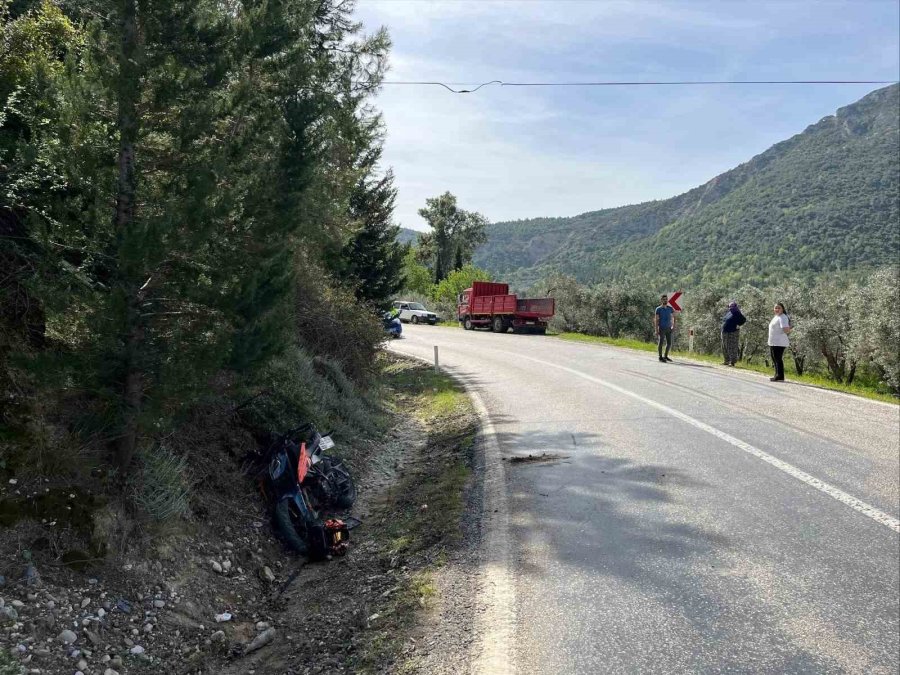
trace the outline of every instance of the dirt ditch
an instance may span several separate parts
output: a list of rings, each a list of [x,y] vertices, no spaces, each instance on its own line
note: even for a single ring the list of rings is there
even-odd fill
[[[435,573],[453,561],[463,543],[466,493],[470,486],[477,419],[466,396],[450,380],[423,366],[396,359],[388,367],[386,397],[393,428],[353,461],[360,495],[354,514],[364,522],[353,531],[349,555],[314,565],[286,554],[273,535],[265,508],[233,458],[222,456],[216,490],[197,488],[193,518],[154,535],[125,554],[86,559],[77,567],[47,554],[29,562],[28,545],[51,524],[26,520],[31,514],[16,501],[42,485],[7,485],[0,487],[0,499],[8,504],[9,527],[0,528],[0,570],[0,673],[134,674],[153,673],[346,673],[419,672],[430,651],[422,631],[442,605],[441,588]],[[115,511],[108,518],[115,526]]]

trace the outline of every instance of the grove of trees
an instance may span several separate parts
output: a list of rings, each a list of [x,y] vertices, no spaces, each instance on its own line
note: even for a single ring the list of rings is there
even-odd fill
[[[681,349],[687,349],[687,327],[694,328],[694,349],[700,353],[721,354],[720,328],[730,300],[737,301],[748,321],[741,329],[740,352],[742,360],[749,363],[768,363],[768,325],[775,301],[784,303],[794,326],[789,356],[797,373],[818,373],[842,385],[861,381],[900,395],[900,269],[888,266],[861,280],[826,279],[810,283],[791,282],[783,285],[763,288],[747,285],[729,288],[723,284],[707,284],[685,289],[684,310],[679,319],[678,343]],[[553,323],[554,329],[615,338],[628,338],[646,341],[653,340],[653,313],[660,293],[657,289],[622,281],[587,286],[566,275],[554,275],[539,282],[529,292],[534,295],[552,295],[557,300],[557,313]]]
[[[371,99],[383,79],[390,42],[383,30],[367,36],[352,16],[353,4],[340,0],[222,3],[203,0],[184,2],[1,0],[0,9],[0,384],[6,404],[1,410],[0,470],[8,470],[30,446],[79,444],[105,449],[120,473],[126,471],[142,448],[151,447],[223,381],[234,398],[272,386],[272,365],[290,353],[304,360],[323,359],[345,376],[360,382],[372,373],[373,353],[382,337],[377,311],[401,285],[404,249],[395,242],[393,175],[380,167],[383,127]],[[50,419],[69,431],[35,437]]]

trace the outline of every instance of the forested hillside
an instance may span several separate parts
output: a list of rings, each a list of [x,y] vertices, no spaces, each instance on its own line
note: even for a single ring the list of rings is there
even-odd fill
[[[706,184],[670,199],[587,213],[571,218],[545,218],[492,224],[488,228],[488,242],[475,253],[475,264],[523,287],[552,272],[568,273],[583,281],[650,278],[656,286],[714,281],[725,283],[765,283],[786,276],[813,276],[825,272],[869,269],[896,261],[900,240],[898,201],[900,162],[900,86],[894,85],[874,92]]]
[[[416,244],[420,236],[421,232],[408,228],[400,227],[397,237],[397,241],[402,244]]]

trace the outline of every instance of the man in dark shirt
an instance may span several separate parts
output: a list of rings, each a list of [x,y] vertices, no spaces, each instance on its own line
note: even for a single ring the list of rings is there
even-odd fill
[[[654,322],[657,338],[658,336],[658,353],[660,362],[670,362],[673,360],[668,357],[672,342],[672,334],[675,328],[675,313],[673,308],[669,306],[667,295],[662,295],[660,300],[661,304],[655,310]],[[665,354],[663,354],[663,343],[665,340]]]

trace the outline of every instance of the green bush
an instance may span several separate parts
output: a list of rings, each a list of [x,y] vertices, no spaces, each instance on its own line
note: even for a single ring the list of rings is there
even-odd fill
[[[190,481],[189,471],[185,459],[160,446],[155,446],[142,452],[138,459],[139,468],[132,483],[132,501],[141,513],[153,521],[160,523],[185,516],[189,507]]]

